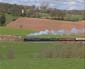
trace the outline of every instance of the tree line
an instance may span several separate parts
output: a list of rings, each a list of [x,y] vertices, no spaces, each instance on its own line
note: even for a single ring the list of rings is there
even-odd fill
[[[31,6],[27,6],[12,4],[4,3],[0,3],[0,13],[2,14],[6,14],[4,13],[10,14],[14,16],[20,16],[27,17],[40,18],[44,18],[58,20],[69,20],[74,21],[81,20],[85,20],[84,14],[85,16],[85,10],[62,10],[54,8],[55,9],[51,8],[48,8],[48,4],[44,5],[43,3],[40,7],[33,6],[35,5]],[[3,17],[5,21],[5,16],[4,15],[0,15],[0,22],[1,22],[4,20],[1,21],[1,20]]]

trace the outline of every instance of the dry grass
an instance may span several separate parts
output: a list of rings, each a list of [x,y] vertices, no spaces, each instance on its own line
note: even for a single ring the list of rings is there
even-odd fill
[[[8,53],[7,57],[8,55],[8,59],[14,59],[15,57],[15,49],[13,48],[9,48]]]
[[[75,57],[80,58],[85,58],[85,48],[84,43],[79,43],[73,44],[73,43],[68,45],[68,42],[66,46],[66,44],[64,45],[63,43],[63,46],[56,46],[52,47],[50,46],[46,48],[43,49],[40,54],[41,54],[42,57],[53,58],[59,57],[62,58],[77,58]]]

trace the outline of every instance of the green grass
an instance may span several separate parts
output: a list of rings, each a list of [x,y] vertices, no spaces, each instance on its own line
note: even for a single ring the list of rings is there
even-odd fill
[[[67,46],[71,45],[74,46],[74,44],[68,43],[67,44],[61,43],[35,43],[27,42],[29,43],[15,42],[0,42],[0,60],[1,58],[0,63],[0,69],[84,69],[84,62],[85,60],[82,58],[53,58],[39,57],[35,57],[40,54],[41,50],[43,50],[45,48],[52,47],[63,46]],[[7,57],[10,52],[9,53],[9,49],[12,49],[14,53],[15,57],[12,59],[11,59]],[[2,54],[2,58],[1,56]]]
[[[18,18],[18,16],[14,16],[10,14],[5,14],[6,18],[6,23],[9,23],[14,19]]]
[[[7,34],[15,35],[19,35],[23,36],[29,34],[27,33],[35,32],[33,30],[29,30],[19,29],[10,28],[4,27],[0,27],[0,34],[2,34],[9,35]]]
[[[70,21],[78,21],[83,19],[83,16],[81,15],[73,15],[67,14],[65,18],[65,20]]]
[[[35,32],[35,30],[33,30],[27,29],[29,30],[24,29],[20,29],[10,28],[4,27],[0,27],[0,34],[9,35],[7,34],[14,35],[19,35],[24,36],[31,33]],[[50,35],[40,35],[35,37],[37,37],[50,38],[74,38],[79,37],[83,37],[85,36],[75,35],[52,35],[48,34]]]
[[[49,34],[47,35],[40,35],[37,37],[46,38],[74,38],[78,37],[76,38],[80,37],[84,37],[85,36],[75,35],[64,35],[66,34],[62,35],[57,35]]]

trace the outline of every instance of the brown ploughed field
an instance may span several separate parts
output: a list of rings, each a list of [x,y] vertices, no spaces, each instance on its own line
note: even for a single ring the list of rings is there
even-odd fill
[[[51,30],[55,30],[62,29],[71,30],[72,28],[81,29],[85,27],[85,22],[84,24],[85,21],[80,21],[76,22],[66,21],[55,20],[45,19],[33,18],[21,17],[23,18],[19,18],[15,21],[13,21],[7,25],[7,27],[18,28],[29,29],[33,29],[38,31],[43,30],[47,30],[45,29]]]

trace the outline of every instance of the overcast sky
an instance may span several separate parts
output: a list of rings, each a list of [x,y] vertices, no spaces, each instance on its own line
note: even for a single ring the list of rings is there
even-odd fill
[[[75,9],[79,10],[80,9],[85,9],[85,4],[84,6],[85,0],[0,0],[0,2],[10,3],[15,4],[28,5],[34,5],[39,6],[43,3],[44,4],[49,4],[49,7],[61,9],[74,10]]]

